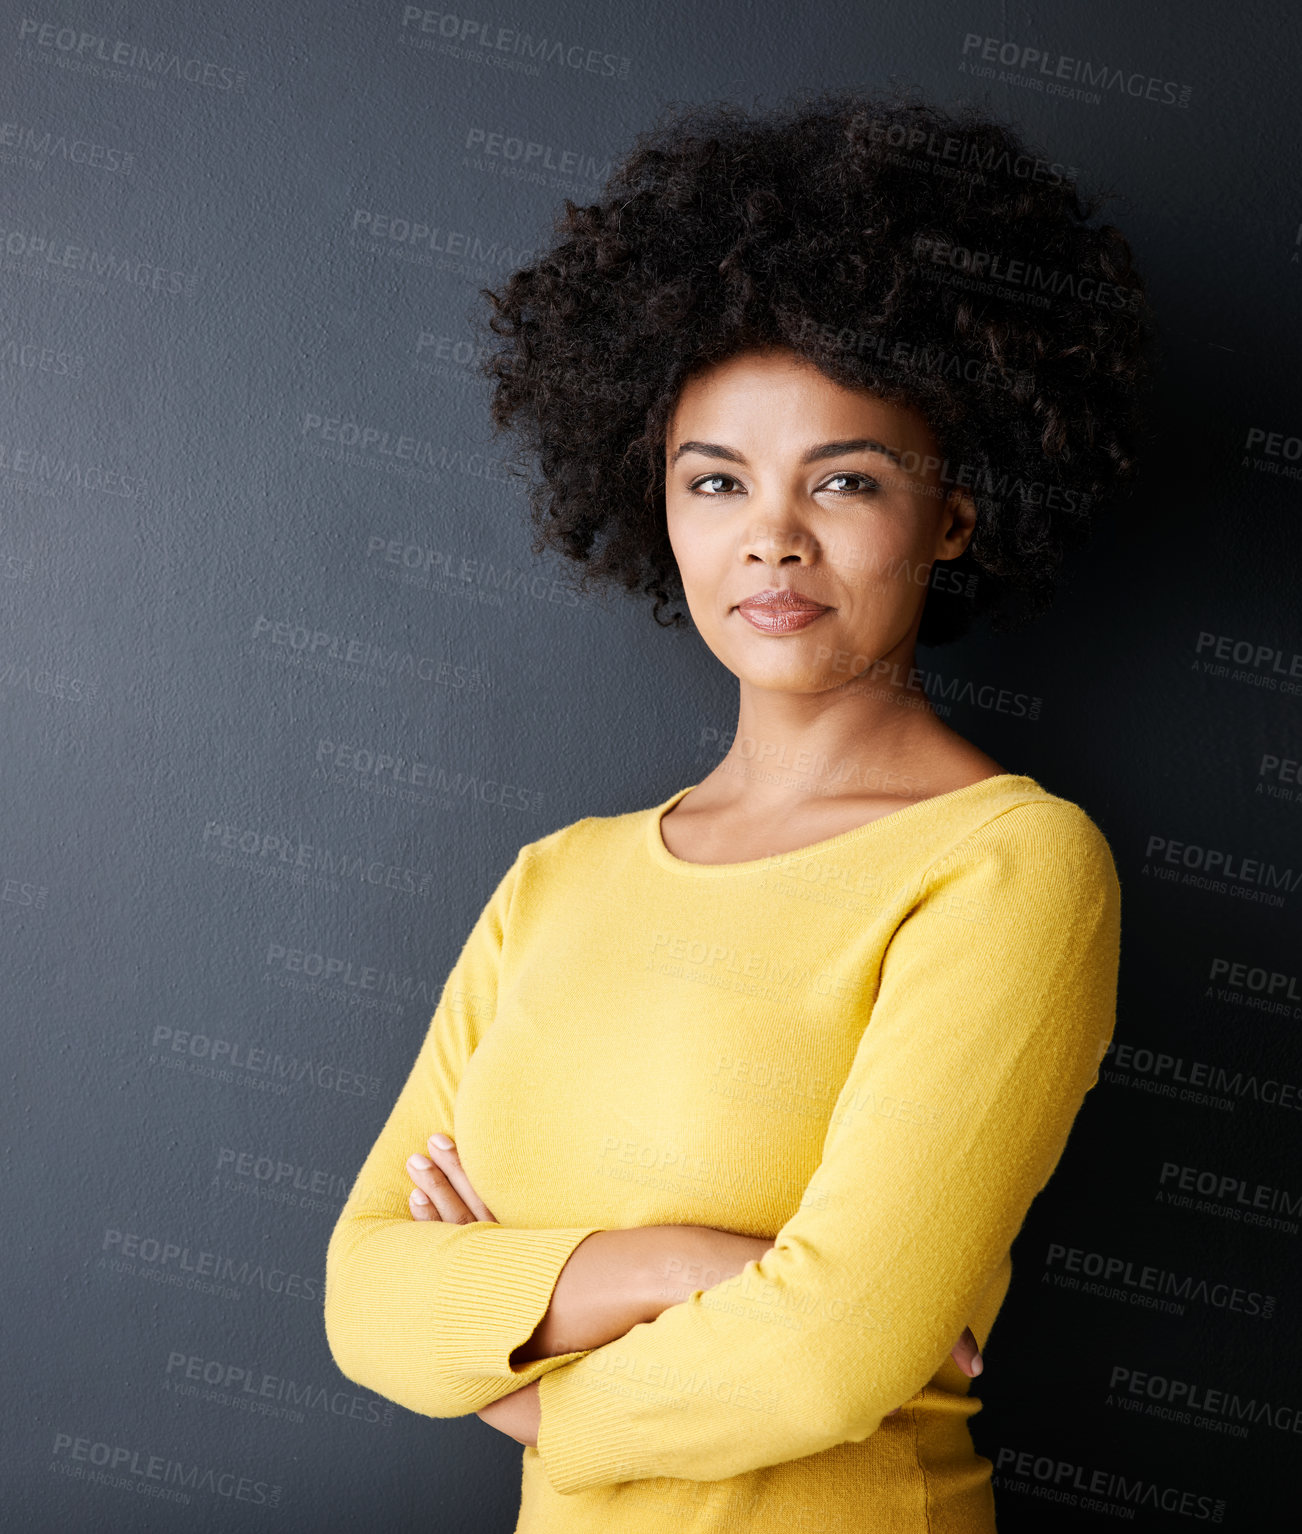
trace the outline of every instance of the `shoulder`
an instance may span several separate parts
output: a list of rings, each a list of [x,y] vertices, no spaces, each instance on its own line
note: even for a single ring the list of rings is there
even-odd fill
[[[1055,975],[1067,986],[1114,983],[1119,960],[1121,925],[1121,895],[1111,851],[1104,833],[1081,805],[1033,786],[1037,791],[1010,793],[1005,802],[988,810],[929,865],[902,930],[922,916],[919,932],[932,945],[941,940],[950,945],[969,943],[986,970],[1025,970],[1029,984],[1047,984]]]
[[[973,829],[972,834],[996,840],[1067,847],[1073,850],[1108,850],[1107,839],[1098,824],[1079,803],[1046,790],[1027,780],[1030,787],[1014,789],[1001,801],[992,806],[992,814]]]
[[[633,852],[647,835],[649,818],[660,805],[607,815],[589,815],[568,823],[521,847],[519,857],[521,865],[536,873],[597,864],[609,869],[611,858],[617,858],[621,849]]]
[[[1020,779],[986,805],[976,822],[967,826],[934,860],[928,874],[938,875],[968,866],[1000,873],[1033,892],[1038,886],[1048,894],[1061,895],[1071,891],[1110,898],[1119,894],[1115,862],[1107,836],[1088,812],[1077,802],[1045,790],[1031,779]]]

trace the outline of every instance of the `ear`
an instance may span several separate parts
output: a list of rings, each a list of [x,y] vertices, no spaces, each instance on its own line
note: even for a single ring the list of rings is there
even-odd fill
[[[948,493],[943,504],[934,559],[947,561],[959,558],[966,549],[974,531],[977,518],[976,502],[970,492],[955,486]]]

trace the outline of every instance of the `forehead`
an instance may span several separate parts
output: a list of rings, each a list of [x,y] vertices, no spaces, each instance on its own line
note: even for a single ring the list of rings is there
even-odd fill
[[[683,437],[699,437],[708,426],[719,441],[723,432],[734,445],[804,444],[829,435],[877,435],[919,446],[930,438],[925,418],[908,405],[886,399],[866,387],[845,384],[829,376],[812,361],[792,351],[775,347],[742,352],[692,371],[680,390],[667,423],[666,450],[671,456]]]

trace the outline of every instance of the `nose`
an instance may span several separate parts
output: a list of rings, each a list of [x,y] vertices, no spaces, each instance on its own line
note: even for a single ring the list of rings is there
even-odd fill
[[[754,515],[748,520],[740,537],[739,556],[747,564],[762,563],[770,565],[793,564],[801,565],[811,563],[817,556],[819,546],[812,532],[798,516],[777,506],[755,509]]]

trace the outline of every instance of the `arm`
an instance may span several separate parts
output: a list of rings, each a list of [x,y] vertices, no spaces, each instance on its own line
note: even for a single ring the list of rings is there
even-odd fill
[[[1034,1197],[1051,1176],[1114,1027],[1121,894],[1104,836],[1076,806],[1052,801],[1020,805],[995,817],[927,871],[916,902],[887,945],[876,998],[832,1118],[814,1186],[820,1191],[779,1230],[773,1247],[735,1279],[693,1294],[652,1321],[539,1379],[537,1448],[553,1488],[562,1493],[658,1475],[712,1481],[864,1439],[931,1379],[1002,1263]],[[873,1104],[890,1099],[924,1106],[907,1117],[876,1113]]]
[[[736,1275],[772,1246],[772,1241],[702,1226],[659,1226],[596,1232],[577,1247],[562,1269],[546,1313],[530,1338],[512,1353],[513,1363],[589,1349],[623,1336],[635,1325],[655,1319],[664,1309],[687,1298],[695,1286],[682,1275],[704,1267],[714,1283]]]
[[[407,1157],[423,1150],[432,1128],[452,1127],[455,1093],[467,1061],[495,1014],[499,960],[513,888],[527,847],[501,880],[462,947],[408,1078],[358,1176],[328,1241],[323,1322],[334,1361],[346,1377],[418,1413],[447,1417],[469,1414],[575,1357],[574,1352],[513,1366],[509,1356],[532,1332],[548,1307],[555,1281],[575,1247],[598,1228],[523,1230],[481,1220],[460,1224],[416,1221],[408,1205]]]
[[[653,1226],[596,1230],[581,1241],[570,1254],[553,1289],[547,1309],[530,1337],[510,1353],[512,1366],[547,1357],[590,1349],[623,1335],[637,1323],[654,1319],[664,1308],[687,1297],[703,1276],[710,1284],[740,1273],[749,1259],[760,1257],[773,1241],[704,1226]],[[408,1159],[407,1174],[415,1186],[408,1200],[415,1220],[458,1224],[496,1220],[471,1183],[452,1140],[446,1133],[435,1133],[427,1142],[427,1152]]]
[[[546,1315],[529,1341],[511,1355],[513,1363],[575,1348],[591,1349],[625,1334],[633,1325],[650,1320],[671,1304],[683,1302],[696,1288],[712,1286],[742,1272],[748,1261],[760,1258],[773,1246],[771,1241],[700,1226],[665,1226],[626,1231],[599,1231],[580,1244],[563,1270]],[[481,1419],[526,1446],[537,1447],[540,1411],[536,1382],[503,1396],[478,1412]],[[973,1332],[967,1326],[950,1353],[967,1375],[974,1376],[984,1368]],[[620,1248],[615,1238],[646,1235],[655,1239]]]
[[[538,1359],[589,1349],[622,1336],[634,1325],[654,1318],[667,1306],[685,1299],[702,1277],[711,1284],[740,1273],[748,1261],[768,1251],[771,1241],[704,1226],[658,1226],[598,1230],[580,1241],[570,1255],[554,1287],[548,1309],[529,1338],[509,1355],[512,1368]],[[414,1185],[408,1202],[416,1222],[441,1221],[456,1225],[496,1219],[472,1185],[450,1136],[438,1131],[427,1142],[428,1153],[410,1156],[406,1170]],[[532,1446],[536,1441],[537,1387],[530,1383],[478,1410],[480,1417]],[[525,1437],[516,1432],[515,1423],[527,1426]]]
[[[759,1260],[774,1247],[774,1241],[703,1226],[660,1226],[596,1232],[574,1250],[559,1277],[548,1309],[531,1338],[511,1354],[513,1364],[571,1351],[586,1351],[622,1336],[635,1325],[653,1319],[670,1306],[687,1300],[695,1290],[712,1287],[743,1272],[749,1262]],[[983,1365],[974,1335],[966,1325],[950,1353],[968,1375],[980,1374]]]
[[[592,1348],[622,1336],[639,1322],[652,1320],[670,1305],[688,1298],[700,1277],[711,1284],[736,1275],[772,1246],[770,1241],[703,1226],[659,1226],[595,1233],[575,1250],[558,1280],[549,1309],[532,1338],[512,1355],[512,1361],[543,1356],[570,1348]],[[538,1386],[535,1382],[500,1398],[478,1413],[482,1420],[526,1446],[536,1447],[539,1423]]]

